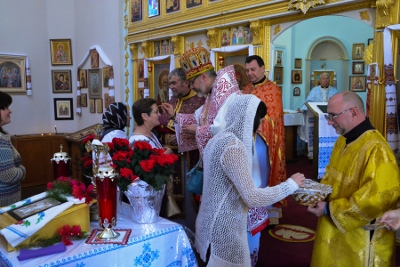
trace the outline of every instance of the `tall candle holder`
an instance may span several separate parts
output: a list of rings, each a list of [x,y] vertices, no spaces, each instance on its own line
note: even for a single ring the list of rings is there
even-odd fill
[[[96,185],[97,192],[98,214],[98,218],[99,226],[103,228],[103,231],[99,234],[98,234],[97,238],[107,240],[117,238],[121,234],[111,229],[116,226],[117,220],[117,185],[118,177],[113,168],[109,166],[105,167],[100,167],[97,173],[94,177]]]
[[[117,189],[118,175],[114,169],[106,161],[105,165],[100,165],[100,154],[108,155],[109,148],[107,144],[102,143],[97,139],[95,139],[91,142],[86,143],[85,147],[88,152],[93,151],[93,175],[92,182],[96,184],[98,211],[98,218],[99,226],[104,229],[101,233],[97,235],[97,238],[104,240],[116,239],[121,234],[114,231],[112,228],[116,226],[117,220]],[[95,129],[97,136],[100,130],[100,128]]]

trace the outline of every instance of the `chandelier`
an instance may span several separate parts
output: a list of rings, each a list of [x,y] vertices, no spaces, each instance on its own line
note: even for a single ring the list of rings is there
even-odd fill
[[[301,10],[305,15],[310,8],[314,8],[316,5],[325,4],[324,0],[290,0],[289,7],[288,5],[288,10],[292,9]]]

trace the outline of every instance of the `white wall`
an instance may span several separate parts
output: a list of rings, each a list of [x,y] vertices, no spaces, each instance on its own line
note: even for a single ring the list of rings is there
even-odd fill
[[[123,84],[124,80],[123,71],[123,16],[124,0],[72,0],[68,1],[60,0],[37,0],[33,1],[19,0],[1,0],[0,5],[0,15],[2,27],[0,27],[0,53],[24,55],[28,56],[30,63],[33,95],[12,95],[13,101],[11,106],[12,114],[12,122],[3,128],[11,134],[49,133],[54,131],[55,124],[59,133],[71,133],[96,123],[101,123],[101,113],[89,113],[89,108],[82,108],[82,116],[76,116],[76,79],[77,67],[90,47],[94,45],[99,45],[113,64],[115,79],[115,101],[124,101],[125,97]],[[72,55],[73,65],[59,66],[52,66],[50,58],[50,39],[62,39],[71,39],[72,45]],[[72,76],[72,93],[64,94],[53,94],[51,83],[51,70],[65,70],[71,70]],[[55,120],[53,98],[73,98],[74,114],[74,120]],[[90,60],[82,68],[90,69]],[[105,67],[104,63],[100,61],[100,67]],[[103,88],[103,94],[109,90]],[[83,93],[87,93],[87,89],[82,89]]]

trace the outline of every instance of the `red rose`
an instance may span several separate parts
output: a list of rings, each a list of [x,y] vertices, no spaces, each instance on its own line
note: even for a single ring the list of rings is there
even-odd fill
[[[113,141],[113,143],[116,145],[114,146],[123,147],[129,148],[129,141],[127,139],[123,138],[114,138]]]
[[[115,161],[125,161],[127,155],[126,151],[120,151],[116,152],[112,157],[112,160]]]
[[[138,142],[134,142],[134,149],[145,150],[152,150],[152,146],[147,142],[141,141],[136,141]]]
[[[47,185],[46,189],[49,190],[50,190],[54,187],[53,186],[52,182],[48,182]]]
[[[71,231],[71,236],[82,236],[82,233],[80,225],[73,225]]]
[[[147,172],[151,172],[151,171],[154,167],[156,163],[157,162],[153,159],[148,159],[150,160],[143,160],[139,162],[139,164],[144,171]]]
[[[120,176],[127,179],[131,179],[133,176],[134,175],[131,169],[127,168],[121,168],[119,171]]]

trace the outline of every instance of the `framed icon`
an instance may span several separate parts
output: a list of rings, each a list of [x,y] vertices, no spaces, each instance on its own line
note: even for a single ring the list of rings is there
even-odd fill
[[[365,92],[366,90],[366,76],[350,76],[350,91],[357,92]]]
[[[302,67],[302,59],[300,58],[295,58],[294,67],[296,69],[301,69]]]
[[[89,69],[88,74],[88,86],[89,98],[101,98],[102,96],[102,86],[101,69]]]
[[[352,74],[364,74],[364,63],[363,61],[361,62],[353,62],[352,65]]]
[[[90,49],[91,66],[91,68],[98,68],[99,66],[99,55],[96,49],[92,49],[91,51]]]
[[[51,62],[52,65],[72,65],[72,54],[71,43],[71,39],[50,39]]]
[[[292,70],[292,74],[291,78],[292,80],[292,84],[301,84],[302,82],[302,70]]]
[[[142,1],[144,0],[131,0],[131,22],[141,21],[142,19]]]
[[[83,107],[87,107],[88,105],[88,100],[87,93],[82,93],[81,96],[81,106]]]
[[[160,15],[160,0],[148,0],[148,18]]]
[[[295,87],[293,90],[293,96],[300,96],[301,92],[301,89],[299,87]]]
[[[53,70],[51,71],[52,81],[52,85],[53,93],[72,93],[71,76],[71,70]]]
[[[0,55],[0,91],[12,94],[27,93],[26,83],[29,79],[30,76],[26,76],[26,57],[24,56],[4,55]]]
[[[55,120],[73,120],[73,113],[74,115],[73,109],[73,105],[72,98],[54,98],[54,106]]]
[[[364,50],[364,44],[362,43],[355,43],[354,45],[353,43],[352,50],[352,59],[354,60],[358,60],[362,59],[362,57]]]
[[[79,69],[79,75],[80,87],[83,88],[87,88],[87,70],[85,69]]]
[[[274,70],[274,81],[278,84],[282,84],[283,82],[283,67],[276,67],[275,65]]]
[[[282,65],[283,59],[283,51],[279,50],[276,50],[275,53],[275,65]]]

